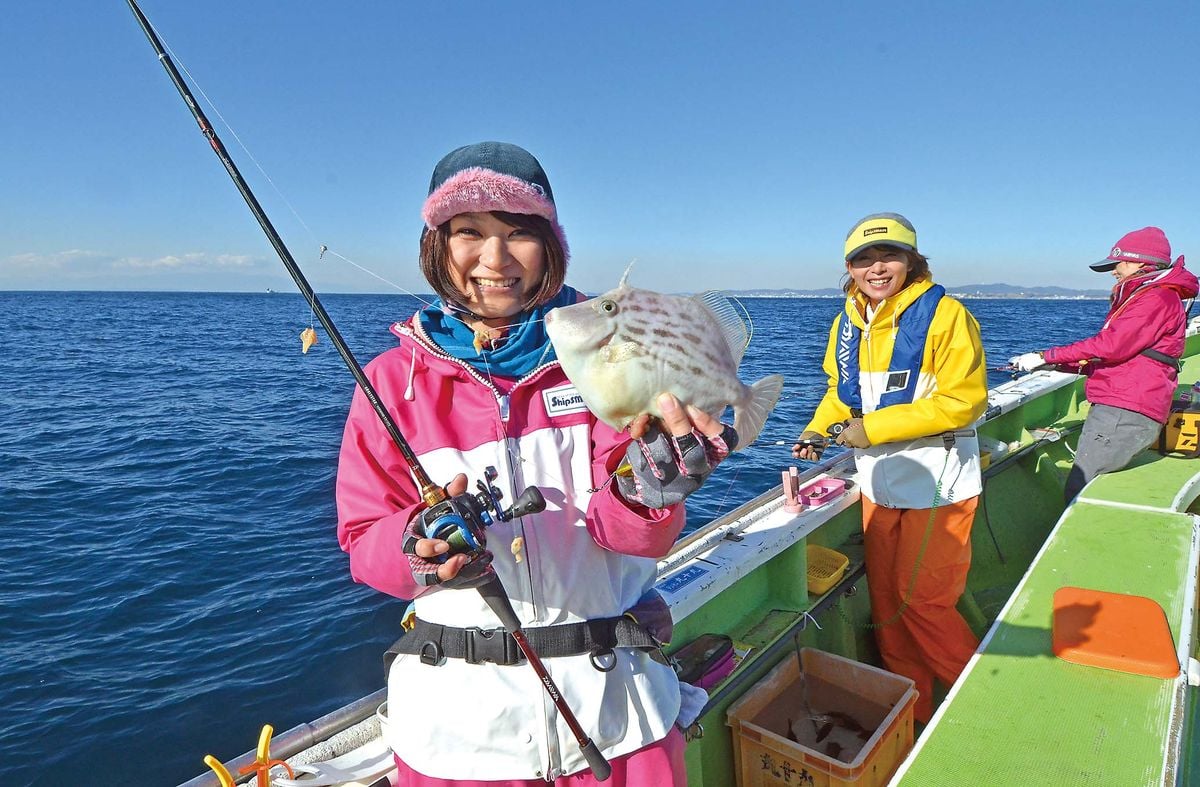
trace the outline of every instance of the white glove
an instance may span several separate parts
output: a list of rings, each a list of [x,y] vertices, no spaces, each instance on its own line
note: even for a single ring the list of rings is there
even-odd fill
[[[1010,358],[1009,361],[1010,365],[1023,372],[1027,372],[1032,371],[1047,365],[1047,364],[1041,352],[1029,352]]]

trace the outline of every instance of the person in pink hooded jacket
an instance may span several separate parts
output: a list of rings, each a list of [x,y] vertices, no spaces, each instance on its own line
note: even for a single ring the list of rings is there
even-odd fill
[[[1090,266],[1094,271],[1111,272],[1118,280],[1112,291],[1110,309],[1101,330],[1094,336],[1066,345],[1012,357],[1010,363],[1023,372],[1049,365],[1088,376],[1085,394],[1091,405],[1079,440],[1075,460],[1065,483],[1064,498],[1069,504],[1090,480],[1099,474],[1119,470],[1155,440],[1168,416],[1177,384],[1179,361],[1184,348],[1187,314],[1182,301],[1197,296],[1198,278],[1185,268],[1182,254],[1172,264],[1170,244],[1162,229],[1149,226],[1123,235],[1106,258]]]
[[[564,282],[568,251],[549,180],[537,159],[515,144],[484,142],[457,148],[437,163],[423,210],[420,268],[440,299],[392,328],[399,345],[375,358],[364,370],[429,476],[459,496],[490,467],[507,506],[527,487],[536,486],[546,500],[546,510],[493,523],[486,529],[486,552],[448,555],[450,543],[424,532],[422,499],[398,450],[360,389],[354,395],[345,429],[337,477],[338,536],[355,580],[413,602],[417,624],[393,646],[384,737],[395,753],[401,787],[597,785],[568,725],[482,595],[472,590],[482,578],[498,577],[526,634],[579,723],[612,766],[611,785],[638,787],[685,784],[681,709],[698,701],[654,650],[664,631],[642,631],[653,616],[669,627],[669,609],[653,591],[657,559],[667,553],[684,526],[684,501],[737,443],[732,429],[666,394],[661,427],[642,416],[623,434],[596,420],[563,372],[543,327],[548,310],[584,299]],[[633,477],[614,472],[628,462]]]

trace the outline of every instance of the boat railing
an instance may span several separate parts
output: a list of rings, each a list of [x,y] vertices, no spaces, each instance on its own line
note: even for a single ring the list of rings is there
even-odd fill
[[[675,567],[708,550],[718,542],[747,529],[750,525],[771,513],[783,504],[783,490],[781,484],[775,486],[677,541],[666,557],[659,562],[659,577],[668,573]],[[854,452],[848,450],[828,456],[798,474],[798,480],[801,484],[828,474],[853,459]]]
[[[286,760],[329,739],[334,735],[372,717],[386,698],[386,688],[382,688],[373,693],[338,709],[314,721],[301,724],[271,739],[271,758]],[[247,782],[254,778],[253,771],[237,777],[239,769],[254,764],[257,759],[257,751],[249,751],[224,764],[238,783]],[[215,773],[209,772],[195,777],[178,787],[220,787],[220,782]]]

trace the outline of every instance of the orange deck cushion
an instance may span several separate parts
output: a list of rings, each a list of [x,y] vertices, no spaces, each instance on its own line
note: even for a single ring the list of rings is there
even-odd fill
[[[1151,599],[1145,597],[1072,587],[1062,587],[1055,592],[1053,602],[1052,647],[1055,655],[1069,662],[1108,669],[1163,678],[1175,678],[1180,674],[1180,668],[1166,616],[1160,605]]]

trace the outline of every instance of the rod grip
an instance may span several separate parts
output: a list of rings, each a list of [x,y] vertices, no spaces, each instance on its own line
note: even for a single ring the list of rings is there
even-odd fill
[[[510,634],[521,629],[520,621],[516,614],[511,602],[497,576],[493,575],[487,582],[477,588],[478,591],[493,612],[499,618],[504,629]]]
[[[611,766],[591,739],[587,739],[587,743],[581,746],[581,750],[593,773],[595,779],[602,782],[608,780],[611,775]]]

